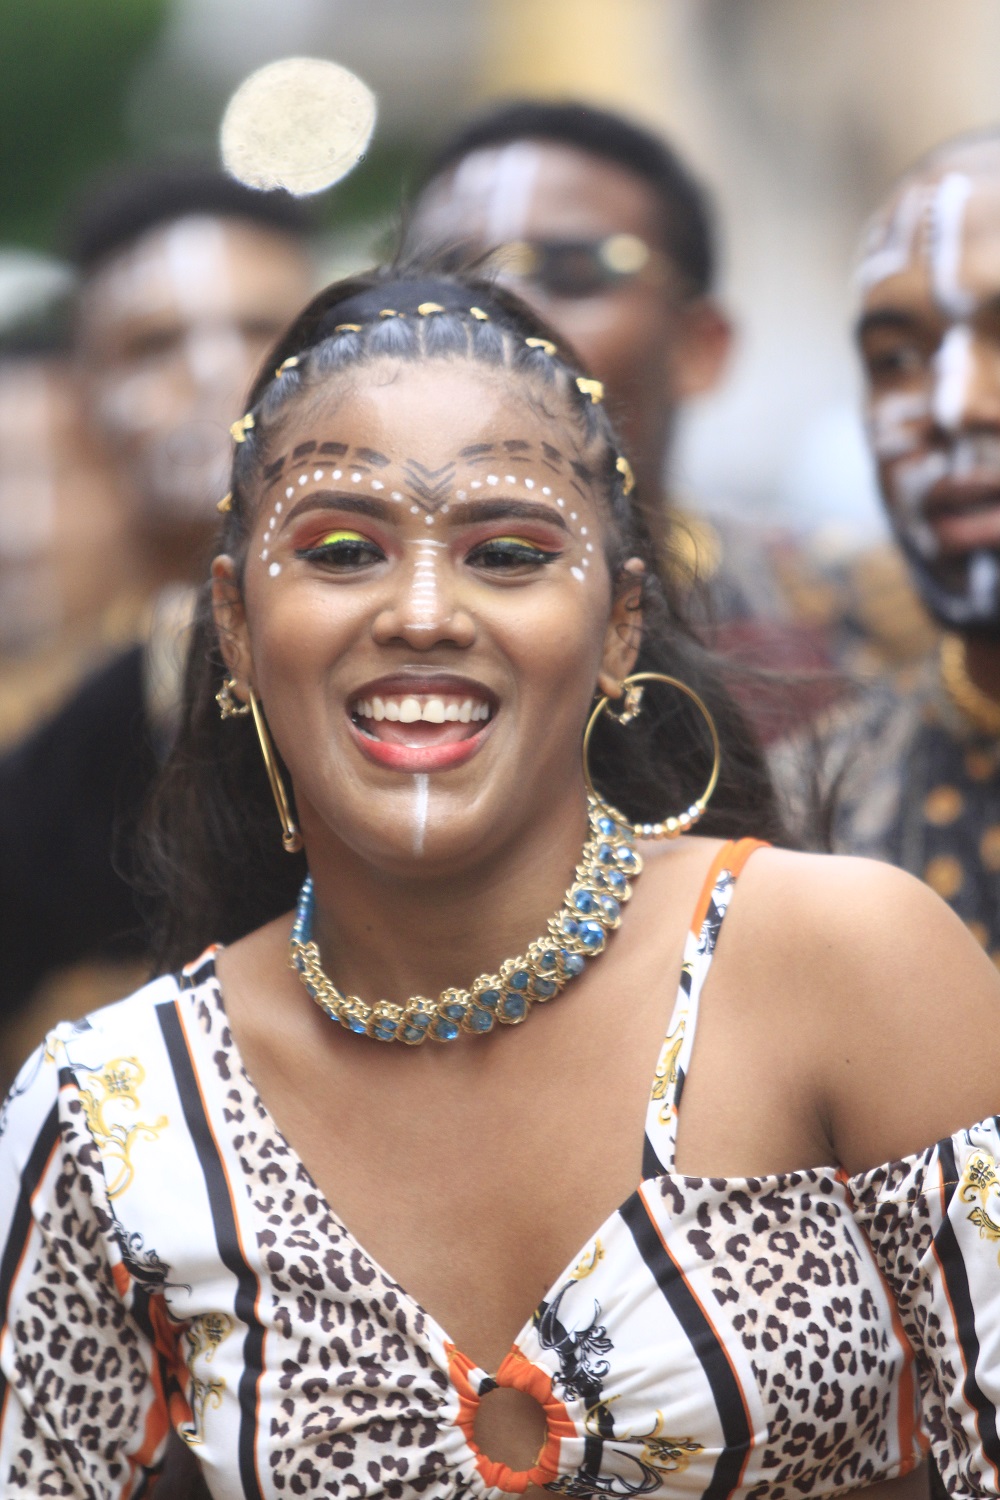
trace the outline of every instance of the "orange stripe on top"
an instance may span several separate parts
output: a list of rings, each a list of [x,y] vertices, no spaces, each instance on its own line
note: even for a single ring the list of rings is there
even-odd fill
[[[738,876],[751,854],[759,848],[768,847],[767,841],[748,838],[729,840],[721,846],[708,870],[692,919],[691,931],[696,937],[700,934],[714,888],[722,872],[727,870],[734,878]]]

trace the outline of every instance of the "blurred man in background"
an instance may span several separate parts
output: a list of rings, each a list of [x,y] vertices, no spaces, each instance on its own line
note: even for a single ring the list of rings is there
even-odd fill
[[[483,265],[513,288],[576,349],[589,373],[603,381],[609,412],[622,433],[636,475],[635,501],[657,549],[662,569],[685,587],[694,577],[709,584],[711,638],[728,654],[763,666],[810,669],[829,665],[827,634],[837,612],[829,589],[787,537],[765,537],[751,524],[714,524],[679,507],[669,485],[671,453],[679,415],[686,404],[716,389],[725,374],[733,342],[733,327],[717,296],[718,250],[711,201],[693,174],[665,142],[622,116],[587,104],[526,101],[496,106],[457,131],[436,154],[413,206],[406,238],[411,247],[441,247],[445,257]],[[832,684],[816,682],[792,697],[755,688],[748,706],[764,736],[775,736],[829,700]]]
[[[81,276],[75,311],[75,352],[88,428],[103,446],[127,502],[128,532],[117,545],[132,558],[130,586],[150,602],[140,640],[83,684],[57,715],[0,763],[0,905],[4,912],[4,940],[0,954],[8,1012],[25,1000],[45,976],[81,960],[115,962],[142,954],[142,933],[130,888],[124,880],[139,810],[172,734],[193,585],[203,579],[228,469],[230,423],[242,413],[244,395],[267,348],[308,298],[313,281],[303,210],[288,195],[257,193],[214,171],[197,167],[141,171],[120,177],[88,200],[77,217],[69,247]],[[131,977],[86,967],[51,1003],[62,1014],[111,998]],[[25,1037],[8,1040],[10,1053],[24,1052]],[[49,1015],[44,1005],[31,1024],[37,1032]],[[116,568],[116,544],[108,552],[109,578]]]
[[[865,409],[886,510],[918,593],[945,633],[939,649],[912,686],[882,686],[833,735],[826,770],[840,784],[833,833],[836,848],[890,860],[924,879],[946,898],[1000,964],[1000,132],[947,142],[915,166],[895,188],[871,227],[859,266],[860,314],[856,333],[867,382]]]

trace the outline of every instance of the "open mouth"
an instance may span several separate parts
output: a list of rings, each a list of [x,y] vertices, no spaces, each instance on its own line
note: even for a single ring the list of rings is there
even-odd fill
[[[924,513],[944,553],[960,553],[980,548],[995,548],[1000,546],[1000,486],[995,483],[935,486],[925,502]]]
[[[457,764],[476,752],[494,721],[499,707],[492,695],[464,685],[433,690],[383,687],[379,692],[364,688],[349,704],[350,723],[360,749],[380,763],[407,770],[431,770]]]

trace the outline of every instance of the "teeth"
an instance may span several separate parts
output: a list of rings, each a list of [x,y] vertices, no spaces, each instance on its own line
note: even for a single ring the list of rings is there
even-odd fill
[[[370,700],[358,700],[353,709],[358,718],[370,718],[377,722],[387,720],[392,722],[413,723],[419,721],[437,724],[448,722],[486,722],[490,716],[489,704],[468,698],[460,702],[453,699],[446,700],[439,696],[420,698],[414,695],[408,695],[400,699],[374,697]]]

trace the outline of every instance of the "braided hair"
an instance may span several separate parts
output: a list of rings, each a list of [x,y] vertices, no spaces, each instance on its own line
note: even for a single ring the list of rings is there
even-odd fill
[[[464,359],[504,372],[539,410],[569,418],[605,513],[605,555],[614,586],[635,588],[635,575],[622,572],[628,558],[642,558],[642,644],[636,669],[679,676],[704,699],[715,720],[722,748],[721,778],[702,825],[706,833],[782,839],[780,816],[761,750],[719,677],[712,659],[686,624],[668,578],[657,573],[649,538],[629,500],[631,472],[594,381],[587,379],[571,349],[511,293],[467,274],[440,275],[396,266],[332,285],[311,302],[271,352],[252,388],[245,416],[233,426],[234,455],[218,550],[231,555],[241,584],[259,491],[277,471],[276,447],[288,412],[330,384],[384,358],[413,363],[438,359]],[[181,727],[147,817],[144,845],[157,968],[170,969],[194,956],[207,942],[230,942],[292,907],[306,869],[303,854],[287,855],[282,848],[270,789],[252,727],[220,721],[215,696],[226,676],[206,585],[200,598],[186,672]],[[590,767],[601,794],[635,821],[656,821],[687,806],[704,785],[711,760],[707,734],[686,697],[663,689],[648,695],[642,715],[626,731],[603,717],[591,742]]]

